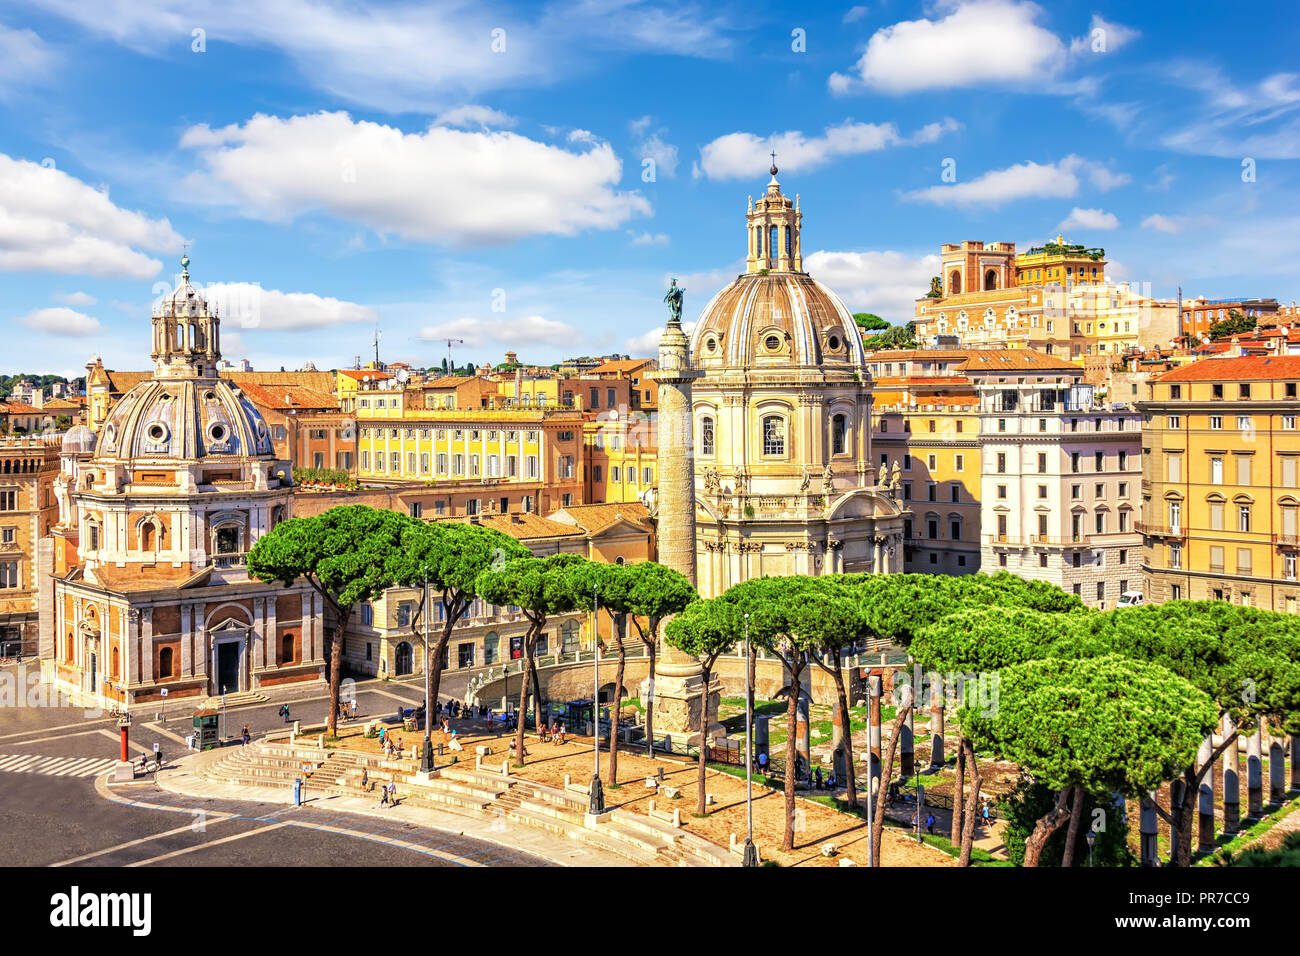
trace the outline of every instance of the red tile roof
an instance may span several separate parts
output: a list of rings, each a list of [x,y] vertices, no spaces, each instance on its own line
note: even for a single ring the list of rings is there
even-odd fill
[[[232,381],[256,404],[275,409],[287,408],[337,410],[338,404],[336,397],[303,386],[287,385],[263,385],[248,381],[239,376],[232,376]]]
[[[1300,356],[1241,356],[1229,358],[1206,358],[1162,374],[1153,380],[1160,382],[1256,380],[1281,380],[1300,379]]]
[[[349,369],[344,370],[340,369],[338,374],[360,381],[368,379],[372,381],[388,379],[394,377],[388,373],[371,369],[361,369],[357,370]]]

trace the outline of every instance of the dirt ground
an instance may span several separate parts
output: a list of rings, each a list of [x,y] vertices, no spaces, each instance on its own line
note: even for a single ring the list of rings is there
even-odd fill
[[[694,817],[697,800],[697,768],[694,762],[658,757],[652,762],[641,752],[619,751],[617,788],[608,786],[608,753],[601,751],[601,771],[606,805],[646,815],[648,802],[654,798],[659,809],[681,809],[684,829],[718,845],[727,847],[731,833],[743,840],[746,826],[745,779],[709,770],[705,789],[717,800],[705,818]],[[868,858],[866,822],[803,798],[796,798],[796,850],[788,852],[779,849],[784,831],[784,794],[754,786],[754,837],[763,859],[776,861],[785,866],[837,866],[845,856],[864,866]],[[518,776],[560,789],[567,773],[574,783],[588,784],[594,768],[590,738],[569,737],[563,746],[540,742],[535,734],[526,735],[526,766],[513,770]],[[888,866],[952,866],[956,861],[935,848],[917,843],[897,831],[887,830],[883,834],[881,863]],[[510,735],[488,730],[481,720],[452,721],[465,752],[456,755],[459,763],[473,765],[476,746],[486,744],[492,748],[492,762],[508,757]],[[343,729],[340,746],[376,754],[380,749],[377,739],[365,739],[360,728]],[[680,788],[680,799],[666,800],[645,787],[645,778],[653,775],[662,766],[666,785]],[[419,746],[422,733],[395,732],[407,750]],[[830,841],[838,850],[834,857],[822,857],[820,847]],[[435,745],[446,740],[445,735],[435,730],[431,737]],[[452,755],[445,751],[439,762],[446,762]]]

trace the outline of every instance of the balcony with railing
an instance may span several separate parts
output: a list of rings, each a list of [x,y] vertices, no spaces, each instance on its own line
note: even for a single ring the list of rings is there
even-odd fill
[[[1300,547],[1300,534],[1292,533],[1273,533],[1271,536],[1273,544],[1280,548],[1296,548]]]
[[[209,566],[219,569],[231,569],[246,566],[247,552],[229,552],[210,554],[208,560]]]
[[[1188,536],[1186,530],[1179,526],[1172,527],[1143,521],[1135,522],[1134,527],[1137,532],[1148,536],[1184,539]]]

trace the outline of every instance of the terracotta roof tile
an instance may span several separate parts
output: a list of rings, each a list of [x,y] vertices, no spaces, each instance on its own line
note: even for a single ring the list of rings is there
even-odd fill
[[[591,534],[598,534],[622,520],[640,525],[645,523],[648,531],[649,512],[645,505],[638,502],[622,502],[569,506],[553,514],[552,519],[561,514],[566,515],[573,520],[576,526]]]
[[[1161,382],[1256,380],[1281,380],[1300,379],[1300,356],[1239,356],[1241,357],[1203,359],[1165,373],[1153,380]]]

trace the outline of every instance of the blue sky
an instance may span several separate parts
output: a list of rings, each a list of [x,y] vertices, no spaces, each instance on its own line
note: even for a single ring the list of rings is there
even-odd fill
[[[1107,248],[1114,278],[1150,283],[1153,294],[1300,298],[1300,75],[1292,71],[1298,19],[1290,4],[1251,4],[1248,13],[1215,4],[1024,3],[1000,0],[922,4],[637,3],[632,0],[559,0],[549,3],[364,3],[339,0],[8,0],[0,19],[0,371],[77,373],[93,354],[119,369],[148,367],[148,313],[159,283],[173,283],[183,242],[191,242],[192,277],[224,305],[224,353],[263,369],[349,366],[380,326],[384,359],[440,363],[448,336],[464,339],[455,360],[498,361],[510,347],[532,362],[613,351],[650,355],[668,276],[679,276],[692,315],[743,267],[745,197],[762,191],[772,148],[786,192],[801,194],[806,267],[858,309],[903,322],[937,270],[938,244],[973,239],[1031,244],[1057,235]]]

